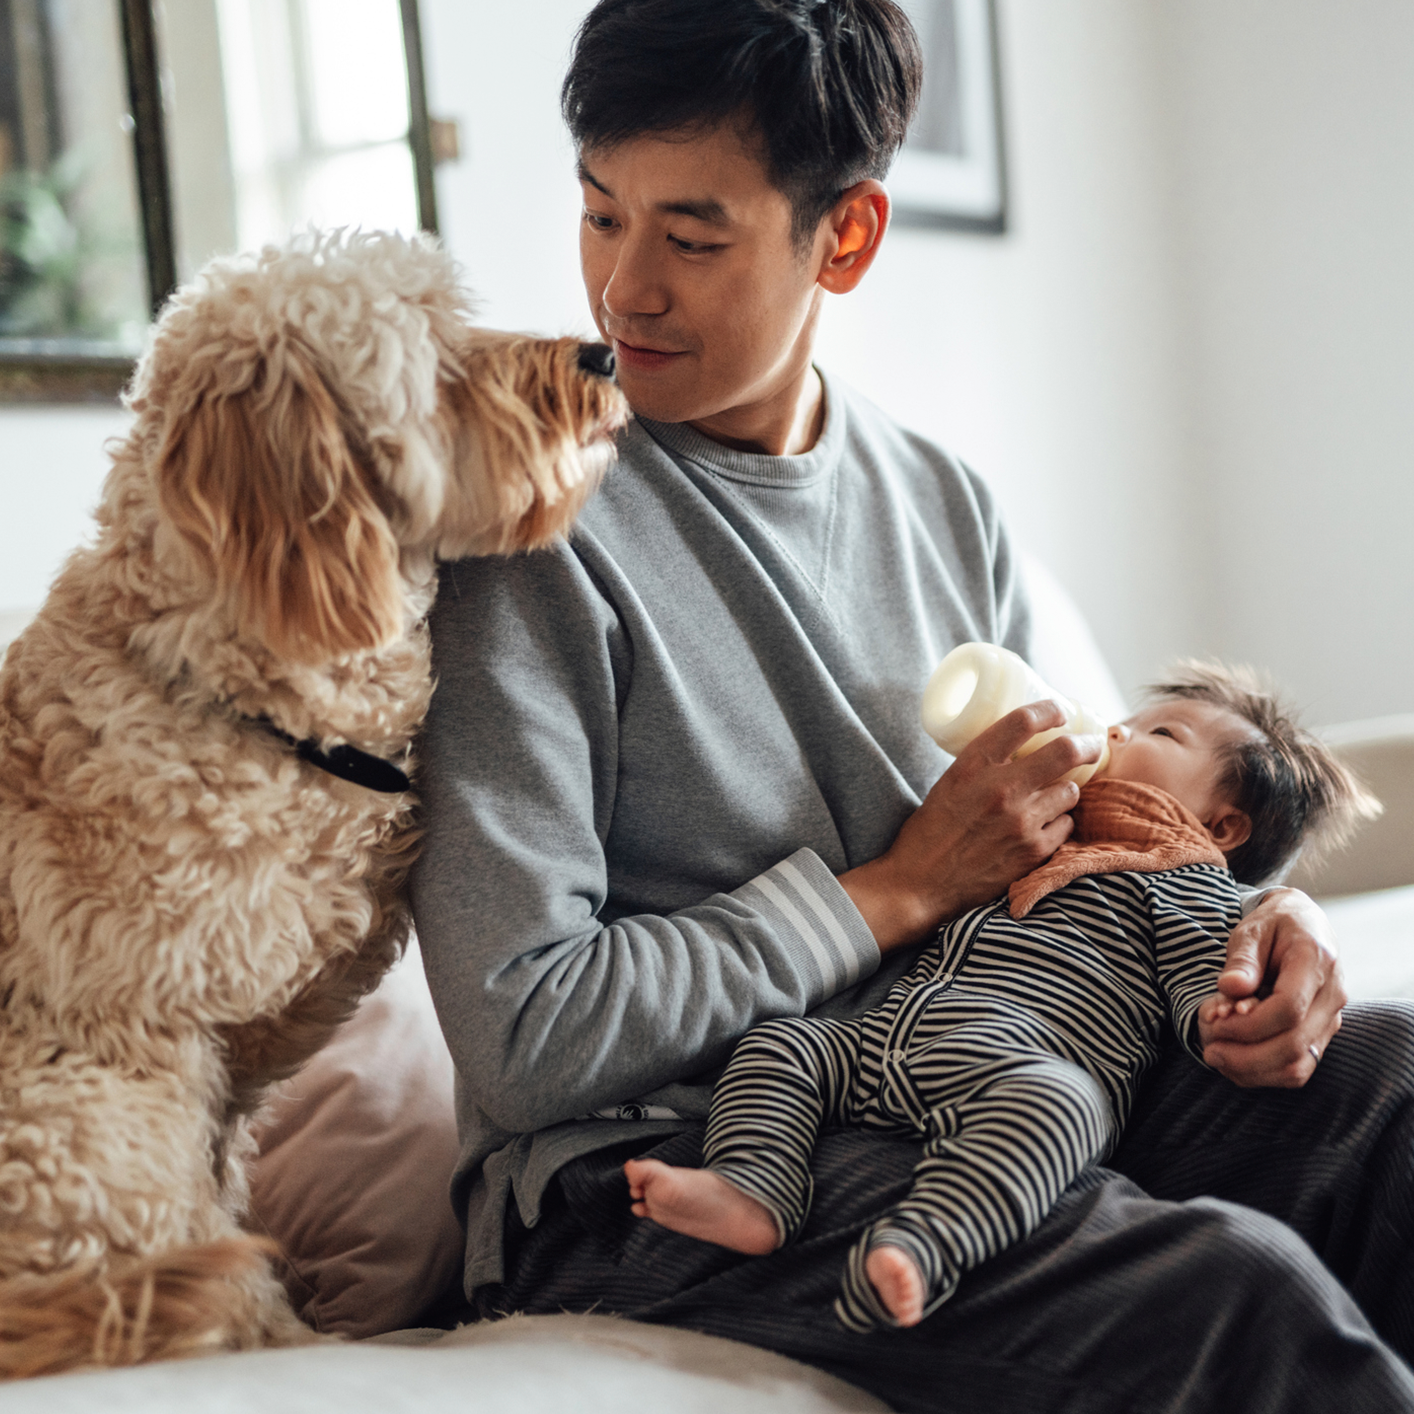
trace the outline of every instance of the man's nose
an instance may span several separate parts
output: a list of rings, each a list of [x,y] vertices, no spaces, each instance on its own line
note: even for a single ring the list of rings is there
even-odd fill
[[[643,241],[629,237],[620,245],[614,268],[603,292],[602,302],[609,315],[618,319],[628,319],[635,316],[663,314],[668,310],[670,300],[656,260]]]

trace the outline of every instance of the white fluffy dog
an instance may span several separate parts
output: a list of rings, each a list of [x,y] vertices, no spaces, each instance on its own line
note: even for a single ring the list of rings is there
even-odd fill
[[[611,434],[627,415],[605,347],[475,331],[449,261],[429,243],[359,235],[305,238],[255,260],[217,261],[167,308],[130,395],[137,424],[115,452],[92,546],[72,556],[38,617],[8,651],[0,680],[0,1375],[304,1339],[255,1239],[244,1236],[246,1118],[270,1082],[296,1070],[396,958],[408,931],[401,889],[415,843],[408,752],[431,691],[425,627],[437,558],[536,548],[564,531],[612,457]]]

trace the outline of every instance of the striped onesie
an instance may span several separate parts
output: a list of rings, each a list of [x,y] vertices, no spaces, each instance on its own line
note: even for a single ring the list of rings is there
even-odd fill
[[[1030,1233],[1081,1169],[1102,1159],[1116,1143],[1143,1073],[1157,1057],[1164,1021],[1200,1061],[1196,1010],[1215,991],[1229,931],[1240,918],[1239,894],[1228,870],[1202,862],[1167,871],[1087,874],[1048,894],[1023,918],[1012,918],[1005,900],[973,910],[942,930],[877,1010],[853,1021],[782,1017],[757,1026],[741,1041],[714,1095],[704,1150],[704,1165],[768,1208],[787,1242],[800,1231],[811,1201],[810,1157],[820,1128],[837,1124],[922,1136],[926,1144],[908,1197],[876,1221],[850,1253],[835,1311],[851,1330],[893,1322],[865,1275],[865,1257],[875,1245],[896,1244],[911,1256],[926,1280],[928,1313],[950,1296],[962,1273]]]

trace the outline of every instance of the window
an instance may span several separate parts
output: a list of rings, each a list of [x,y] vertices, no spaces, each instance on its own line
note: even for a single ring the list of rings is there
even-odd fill
[[[435,230],[431,133],[424,102],[417,0],[32,0],[0,0],[0,401],[111,398],[128,376],[151,313],[213,254],[256,248],[309,224]]]
[[[26,361],[101,370],[106,361],[125,368],[140,347],[149,308],[119,13],[112,0],[0,0],[0,349],[24,382]]]

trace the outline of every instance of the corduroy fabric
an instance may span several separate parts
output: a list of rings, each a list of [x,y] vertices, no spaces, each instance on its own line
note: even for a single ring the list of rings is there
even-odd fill
[[[1344,1023],[1308,1084],[1301,1090],[1238,1089],[1169,1048],[1142,1091],[1119,1146],[1108,1162],[1155,1197],[1181,1202],[1207,1193],[1275,1215],[1301,1235],[1349,1290],[1378,1333],[1408,1361],[1414,1361],[1414,1003],[1391,1001],[1353,1004],[1344,1010]]]
[[[1033,1234],[963,1278],[953,1298],[916,1328],[857,1334],[841,1329],[831,1312],[847,1252],[876,1214],[905,1195],[922,1148],[918,1142],[845,1130],[826,1132],[814,1157],[814,1204],[799,1241],[767,1257],[745,1257],[632,1218],[619,1164],[637,1149],[678,1165],[700,1163],[700,1132],[579,1158],[559,1172],[533,1232],[508,1215],[509,1283],[479,1292],[483,1311],[599,1310],[745,1340],[800,1359],[871,1390],[899,1410],[989,1414],[1228,1414],[1292,1414],[1414,1410],[1414,1379],[1399,1356],[1414,1349],[1414,1282],[1409,1275],[1414,1205],[1414,1008],[1396,1003],[1352,1007],[1313,1080],[1301,1091],[1240,1091],[1172,1049],[1155,1070],[1111,1167],[1085,1170]]]

